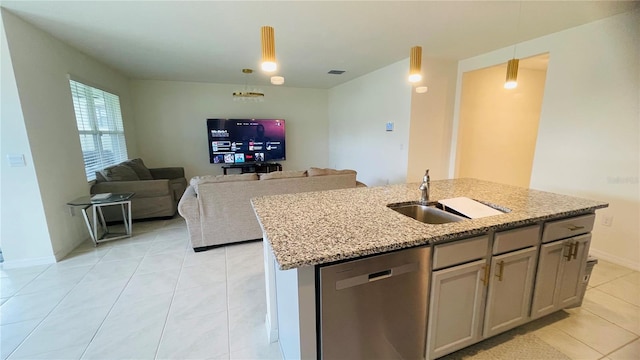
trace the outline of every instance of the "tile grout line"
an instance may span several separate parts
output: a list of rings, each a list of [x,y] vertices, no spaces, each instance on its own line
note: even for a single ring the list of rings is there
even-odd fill
[[[630,305],[640,308],[640,306],[636,304],[630,302],[625,299],[619,297],[604,290],[599,288],[599,286],[607,284],[608,283],[604,283],[602,284],[592,288],[593,289],[595,289],[609,296],[613,297]]]
[[[94,332],[91,338],[88,342],[79,358],[79,359],[83,359],[88,349],[98,333],[103,326],[106,320],[112,312],[116,304],[131,281],[131,280],[135,275],[142,261],[141,259],[132,273],[129,277],[127,281],[109,309],[109,310],[103,319],[98,327]],[[144,255],[143,258],[144,260]]]
[[[617,348],[605,355],[603,356],[606,357],[607,357],[612,354],[627,346],[636,341],[639,339],[640,339],[640,336],[635,336],[637,337],[627,343]]]
[[[56,304],[42,319],[25,337],[12,351],[10,354],[8,354],[6,359],[9,359],[36,330],[41,326],[44,321],[48,319],[52,312],[54,312],[63,300],[67,298],[72,291],[82,282],[95,267],[99,263],[97,262],[91,266],[91,270],[90,268],[85,274]],[[46,271],[53,267],[56,264],[52,264],[44,270],[37,276],[31,281],[33,281],[38,278]],[[84,265],[79,265],[75,267],[83,266]],[[33,355],[38,355],[37,353]]]
[[[186,257],[186,249],[183,255],[182,263],[179,271],[178,276],[176,280],[176,284],[174,286],[172,297],[168,307],[167,312],[158,343],[153,359],[158,359],[158,353],[164,337],[167,324],[171,310],[172,305],[175,299],[178,284],[183,270]]]
[[[228,266],[228,247],[226,246],[224,247],[225,253],[225,282],[226,302],[227,324],[227,350],[228,348],[227,355],[228,359],[231,359],[231,345],[230,347],[231,339],[231,333],[230,329],[231,325],[229,307],[230,301],[229,294],[230,296],[229,286],[229,282],[228,273],[229,275]]]
[[[638,335],[632,332],[627,330],[616,324],[592,312],[585,308],[580,307],[581,311],[585,311],[592,315],[597,317],[615,326],[624,331],[628,332],[632,334],[638,338]],[[556,329],[559,330],[563,332],[572,338],[588,347],[592,349],[603,356],[604,357],[609,356],[606,354],[604,354],[594,348],[590,345],[575,337],[571,334],[560,328]],[[618,350],[615,350],[609,353],[610,354]],[[622,346],[626,346],[628,344],[626,344]]]

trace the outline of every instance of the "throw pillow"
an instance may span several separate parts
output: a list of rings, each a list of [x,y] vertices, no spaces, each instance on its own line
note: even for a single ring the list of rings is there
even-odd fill
[[[137,175],[140,180],[153,180],[153,177],[150,171],[144,164],[142,159],[136,158],[137,159],[128,160],[122,164],[130,167]]]
[[[103,175],[101,171],[97,171],[95,172],[96,180],[95,178],[96,183],[106,182],[108,181]]]
[[[135,181],[140,180],[138,176],[133,169],[128,166],[120,164],[105,169],[101,172],[103,176],[108,181]]]
[[[311,167],[308,171],[308,175],[309,177],[318,176],[322,176],[327,175],[330,173],[327,171],[331,169],[319,168]]]
[[[339,170],[328,168],[317,168],[311,167],[308,171],[308,176],[320,176],[329,175],[350,174],[357,174],[355,170],[346,169],[344,170]]]
[[[292,178],[307,177],[307,171],[276,171],[268,173],[263,173],[259,174],[260,180],[267,180],[287,178]]]
[[[247,173],[245,174],[217,175],[215,177],[214,175],[196,176],[190,179],[190,184],[194,189],[198,194],[198,185],[206,183],[221,183],[225,182],[246,181],[253,181],[258,180],[258,175],[254,173]]]

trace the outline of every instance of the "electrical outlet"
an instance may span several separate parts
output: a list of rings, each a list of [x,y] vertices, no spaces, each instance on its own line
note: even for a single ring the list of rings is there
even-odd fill
[[[602,219],[602,225],[604,226],[611,227],[612,225],[613,220],[613,216],[609,215],[604,215]]]

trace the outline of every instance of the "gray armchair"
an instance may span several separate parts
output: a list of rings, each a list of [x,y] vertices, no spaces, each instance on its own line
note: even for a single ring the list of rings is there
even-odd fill
[[[91,188],[91,194],[104,193],[113,193],[134,192],[135,196],[131,200],[132,219],[140,219],[162,217],[169,217],[175,215],[178,203],[186,188],[187,184],[184,173],[184,168],[180,167],[151,168],[147,169],[140,159],[134,159],[105,169],[96,173],[96,182]],[[121,220],[122,216],[119,207],[104,207],[104,214],[107,221]]]

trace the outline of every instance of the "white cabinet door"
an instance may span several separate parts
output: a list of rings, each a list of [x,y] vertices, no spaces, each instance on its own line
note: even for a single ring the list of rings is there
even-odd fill
[[[573,304],[579,300],[581,281],[585,271],[591,234],[583,235],[542,245],[540,251],[540,255],[535,285],[531,315],[532,319],[536,319]]]
[[[591,234],[587,234],[581,236],[575,237],[568,240],[571,245],[571,260],[564,259],[564,266],[560,283],[558,306],[559,309],[572,305],[579,301],[579,297],[581,293],[582,279],[584,275],[590,242]]]
[[[532,247],[504,254],[492,258],[491,269],[483,334],[485,338],[490,337],[525,323],[529,320],[529,313],[536,263],[537,247]]]
[[[477,342],[481,339],[481,334],[484,310],[485,286],[488,275],[486,269],[487,263],[484,259],[470,263],[433,272],[431,292],[431,299],[428,326],[427,353],[427,359],[433,359],[442,356]]]

